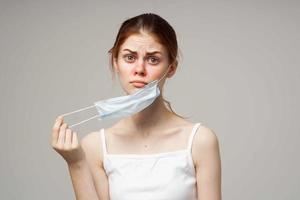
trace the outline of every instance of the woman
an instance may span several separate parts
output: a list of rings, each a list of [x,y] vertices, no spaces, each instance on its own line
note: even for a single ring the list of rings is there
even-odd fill
[[[53,127],[52,140],[52,146],[67,162],[75,193],[76,199],[125,200],[221,200],[221,165],[217,135],[210,129],[199,123],[192,123],[173,112],[170,105],[163,97],[162,91],[152,104],[143,110],[129,117],[125,117],[109,128],[88,134],[79,143],[77,133],[68,128],[62,117],[58,117]],[[127,94],[131,94],[143,87],[149,82],[162,78],[158,85],[161,92],[167,78],[171,78],[175,74],[177,67],[177,41],[175,32],[168,22],[156,14],[143,14],[127,20],[122,24],[113,47],[109,52],[111,56],[112,71],[117,73],[122,87]]]

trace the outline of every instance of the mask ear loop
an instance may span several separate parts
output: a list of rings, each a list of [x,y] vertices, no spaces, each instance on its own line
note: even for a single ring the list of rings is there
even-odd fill
[[[90,106],[80,109],[67,113],[66,113],[60,116],[64,117],[75,113],[76,113],[89,109],[95,107],[95,105],[91,106]],[[73,127],[86,122],[98,117],[100,116],[98,115],[96,115],[92,117],[85,120],[81,121],[80,122],[69,126],[69,128]]]
[[[75,113],[85,110],[89,109],[93,107],[95,107],[95,105],[91,106],[90,106],[79,109],[68,113],[66,113],[60,116],[62,116],[62,117],[70,115],[74,113]]]
[[[169,69],[171,65],[169,65],[165,73],[164,74],[158,81],[159,82],[166,76]]]

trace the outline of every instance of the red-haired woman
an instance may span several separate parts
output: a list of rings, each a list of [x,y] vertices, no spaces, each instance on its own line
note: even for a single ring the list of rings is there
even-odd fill
[[[94,200],[197,200],[221,200],[221,163],[218,140],[216,135],[212,130],[200,123],[193,123],[175,113],[172,109],[170,103],[163,98],[163,91],[152,104],[131,116],[122,118],[111,127],[87,134],[79,143],[77,133],[72,131],[64,121],[62,117],[58,117],[53,127],[52,140],[52,146],[67,162],[75,193],[77,199]],[[121,25],[114,44],[110,51],[110,56],[112,74],[116,73],[120,81],[121,86],[128,95],[132,94],[154,80],[161,79],[158,85],[161,92],[167,78],[171,78],[175,74],[178,63],[178,46],[175,31],[166,20],[155,14],[147,13],[128,19]]]

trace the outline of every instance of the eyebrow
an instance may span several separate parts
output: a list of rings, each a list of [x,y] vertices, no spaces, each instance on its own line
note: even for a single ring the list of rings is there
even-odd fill
[[[152,55],[157,53],[162,54],[160,51],[155,51],[151,52],[147,52],[146,54],[148,55]],[[133,51],[129,49],[125,49],[122,51],[128,51],[134,54],[138,54],[137,53],[136,51]]]

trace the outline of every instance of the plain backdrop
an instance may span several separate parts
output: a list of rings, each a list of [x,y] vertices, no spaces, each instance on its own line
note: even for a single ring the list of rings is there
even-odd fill
[[[1,126],[0,153],[1,157],[0,174],[0,199],[48,200],[59,199],[75,199],[66,163],[51,147],[50,142],[52,125],[58,115],[91,105],[96,101],[125,94],[117,82],[112,80],[109,68],[108,51],[112,46],[119,27],[124,20],[143,13],[152,12],[164,17],[176,30],[181,54],[181,58],[177,73],[165,84],[165,96],[172,104],[174,110],[181,115],[188,116],[192,122],[200,122],[215,131],[219,139],[222,164],[222,192],[224,200],[296,200],[300,198],[300,158],[299,154],[300,134],[299,122],[300,100],[300,33],[300,1],[223,1],[129,0],[125,1],[33,0],[0,0],[0,81],[1,109],[0,120]],[[89,133],[111,125],[113,121],[102,122],[96,119],[74,128],[81,138]],[[71,124],[95,114],[95,109],[65,118]]]

